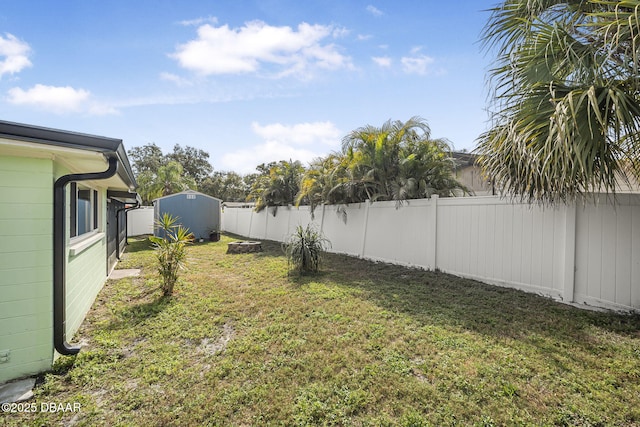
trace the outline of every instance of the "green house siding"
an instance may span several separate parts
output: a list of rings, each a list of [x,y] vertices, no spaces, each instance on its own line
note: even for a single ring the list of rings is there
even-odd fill
[[[49,159],[38,159],[23,157],[0,156],[0,354],[9,350],[8,362],[0,363],[0,383],[49,369],[54,358],[53,339],[53,217],[53,182],[59,177],[70,172],[67,168]],[[70,343],[106,280],[106,189],[94,188],[99,191],[99,231],[103,237],[74,256],[67,252],[66,284],[66,334]],[[69,215],[69,195],[67,191],[67,215]],[[71,244],[67,230],[67,246]]]
[[[99,226],[97,232],[102,233],[103,237],[99,240],[75,255],[66,254],[67,263],[66,272],[66,335],[68,342],[73,343],[72,338],[77,331],[107,278],[106,271],[106,238],[104,234],[106,230],[106,189],[91,186],[99,192]],[[66,233],[67,247],[72,246],[69,235],[70,193],[69,187],[67,187],[67,229]],[[55,179],[71,172],[59,164],[54,164]]]
[[[106,280],[106,237],[103,238],[76,256],[70,256],[67,268],[66,297],[66,332],[68,340],[77,331]]]
[[[0,155],[0,353],[9,351],[8,361],[0,364],[0,383],[10,379],[39,372],[50,368],[53,353],[52,336],[52,215],[54,168],[52,160],[5,156]]]

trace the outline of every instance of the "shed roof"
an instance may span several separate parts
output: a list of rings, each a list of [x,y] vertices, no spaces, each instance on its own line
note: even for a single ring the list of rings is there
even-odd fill
[[[178,193],[176,193],[158,198],[157,198],[152,201],[160,200],[173,197],[180,195],[187,194],[194,194],[212,199],[216,200],[222,204],[222,200],[218,198],[209,195],[193,190],[189,189]]]

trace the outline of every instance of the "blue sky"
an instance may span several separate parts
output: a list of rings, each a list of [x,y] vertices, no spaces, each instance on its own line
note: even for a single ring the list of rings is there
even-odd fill
[[[447,2],[431,0],[358,1],[228,0],[152,0],[120,1],[75,0],[51,1],[4,1],[0,10],[0,119],[124,139],[127,148],[154,142],[168,153],[176,143],[209,151],[214,169],[250,173],[260,163],[292,158],[306,162],[339,148],[342,137],[352,130],[368,124],[378,126],[389,119],[404,121],[418,115],[429,123],[433,137],[449,139],[457,150],[474,148],[475,139],[487,128],[487,100],[486,73],[492,59],[481,51],[478,39],[489,14],[483,11],[497,4],[489,0],[459,0]]]

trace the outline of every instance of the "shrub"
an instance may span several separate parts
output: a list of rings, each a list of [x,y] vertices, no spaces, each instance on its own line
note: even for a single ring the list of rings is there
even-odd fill
[[[326,250],[330,243],[323,235],[310,224],[303,228],[301,225],[297,226],[295,233],[288,237],[283,244],[283,249],[286,254],[290,271],[294,270],[300,273],[317,272],[319,269],[322,256]]]
[[[162,288],[164,297],[172,295],[175,284],[177,282],[179,269],[184,268],[184,260],[186,256],[186,245],[192,242],[195,237],[191,234],[188,229],[177,223],[179,218],[165,213],[162,217],[156,220],[155,226],[162,230],[163,237],[155,236],[149,237],[154,247],[159,264],[158,271],[163,281]]]

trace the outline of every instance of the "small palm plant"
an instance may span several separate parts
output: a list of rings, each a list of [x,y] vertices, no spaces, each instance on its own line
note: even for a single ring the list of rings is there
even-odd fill
[[[184,260],[186,256],[186,245],[192,242],[194,238],[193,234],[186,228],[176,222],[180,218],[164,213],[155,223],[156,227],[162,230],[163,237],[155,236],[148,237],[154,246],[159,264],[158,270],[163,282],[162,288],[164,297],[172,295],[175,284],[178,278],[178,271],[184,267]]]
[[[330,245],[330,242],[317,230],[309,223],[304,229],[301,225],[297,226],[296,230],[283,244],[283,249],[287,257],[289,269],[302,273],[318,272],[323,254]]]

